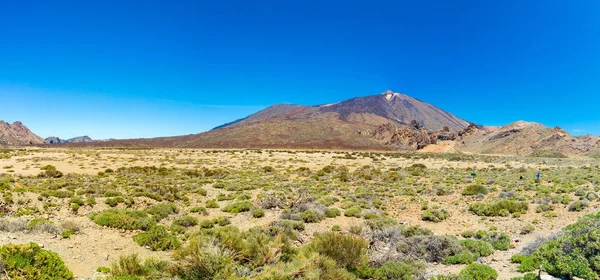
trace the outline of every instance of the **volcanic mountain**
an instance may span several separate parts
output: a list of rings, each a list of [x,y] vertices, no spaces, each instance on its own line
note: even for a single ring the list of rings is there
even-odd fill
[[[399,144],[410,149],[417,149],[420,142],[411,140],[395,141],[393,146],[387,137],[374,137],[373,132],[381,126],[403,127],[413,132],[404,135],[410,137],[430,131],[444,131],[449,133],[465,129],[469,123],[437,107],[403,94],[387,91],[381,94],[350,99],[339,103],[311,106],[281,104],[271,106],[247,117],[221,126],[203,133],[192,135],[146,139],[122,140],[99,143],[93,145],[146,146],[210,148],[304,148],[327,149],[359,149],[392,150],[397,149]]]
[[[486,127],[470,123],[434,106],[406,95],[389,91],[381,94],[351,99],[332,104],[309,106],[284,104],[274,105],[240,120],[225,124],[203,133],[180,136],[145,139],[116,140],[88,143],[72,143],[67,145],[82,146],[182,147],[199,148],[267,148],[389,150],[413,151],[422,149],[429,152],[467,152],[481,154],[494,154],[528,156],[555,157],[590,154],[600,154],[600,138],[595,136],[584,136],[576,137],[559,128],[549,128],[538,123],[516,122],[503,127]]]
[[[419,123],[423,128],[434,131],[447,127],[452,131],[458,131],[467,127],[469,123],[439,108],[404,94],[396,93],[389,90],[381,94],[363,97],[354,98],[337,103],[313,106],[291,105],[274,105],[245,118],[216,128],[220,129],[276,120],[298,120],[320,118],[333,119],[356,125],[365,127],[390,123],[401,126],[409,125],[413,121]]]
[[[17,121],[11,124],[0,120],[0,145],[16,146],[25,145],[42,144],[44,141],[44,139],[37,135],[33,133],[24,125],[19,121]]]

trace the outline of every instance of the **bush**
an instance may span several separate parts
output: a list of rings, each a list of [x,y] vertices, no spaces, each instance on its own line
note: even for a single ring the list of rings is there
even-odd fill
[[[424,259],[429,262],[441,262],[448,257],[456,255],[462,252],[463,250],[457,238],[453,236],[447,235],[432,235],[422,238],[421,240],[416,246],[416,248],[412,248],[408,250],[418,250],[418,253],[423,256]]]
[[[486,257],[494,253],[495,250],[493,246],[489,243],[482,240],[466,239],[460,241],[461,246],[467,250],[472,253],[477,257]]]
[[[120,203],[123,203],[125,201],[123,197],[110,197],[112,198],[107,198],[105,201],[105,203],[111,207],[115,207],[116,206]]]
[[[214,238],[205,239],[193,238],[188,245],[175,252],[175,259],[180,262],[178,273],[183,279],[227,279],[234,276],[234,269],[233,252],[225,248]]]
[[[105,226],[122,229],[133,230],[139,229],[146,230],[152,227],[156,222],[151,218],[150,218],[146,212],[138,211],[127,210],[117,209],[108,209],[103,211],[90,214],[90,217],[95,223],[101,226]]]
[[[208,212],[206,208],[204,207],[194,207],[189,211],[192,213],[202,213],[204,215],[208,215]]]
[[[310,250],[317,252],[322,255],[329,257],[335,261],[341,267],[348,269],[353,269],[365,262],[367,250],[368,242],[360,237],[333,232],[326,232],[317,234],[316,233],[315,237],[309,245]]]
[[[422,213],[422,221],[440,222],[448,218],[449,214],[445,209],[441,209],[429,208]]]
[[[321,221],[324,217],[311,210],[305,210],[305,211],[299,214],[300,218],[306,223],[316,223]]]
[[[584,210],[584,209],[588,207],[588,203],[585,201],[577,201],[568,206],[570,207],[568,209],[568,210],[574,212],[580,212]]]
[[[504,199],[491,203],[474,203],[470,205],[469,210],[475,214],[481,216],[507,216],[510,214],[525,214],[528,209],[528,203]]]
[[[459,280],[494,280],[498,278],[498,273],[492,268],[486,265],[480,264],[470,264],[459,273]]]
[[[387,262],[377,269],[373,275],[373,278],[379,280],[406,280],[419,279],[424,273],[425,269],[425,265],[420,262],[407,262],[391,261]]]
[[[38,176],[38,177],[43,178],[61,178],[63,175],[63,173],[57,170],[55,166],[49,165],[47,165],[42,167],[39,169],[45,171],[41,173]]]
[[[61,232],[59,228],[51,221],[47,219],[41,218],[34,218],[28,223],[27,228],[29,230],[43,232],[57,234]]]
[[[381,230],[387,228],[392,227],[397,225],[397,221],[395,219],[388,217],[382,217],[378,216],[378,217],[371,219],[368,220],[364,223],[372,230]]]
[[[519,233],[522,235],[525,235],[530,233],[534,231],[535,229],[536,228],[532,225],[524,225],[526,226],[522,227]]]
[[[143,266],[137,254],[131,254],[133,255],[120,256],[118,262],[114,262],[112,265],[111,273],[116,276],[141,276],[146,275],[147,271]]]
[[[337,208],[327,208],[325,211],[325,216],[329,218],[333,218],[337,217],[341,215],[341,211]]]
[[[73,274],[66,266],[60,257],[56,253],[43,249],[38,245],[34,243],[20,245],[8,244],[0,247],[0,259],[4,266],[4,270],[11,279],[73,279]]]
[[[409,238],[415,236],[426,236],[433,235],[433,232],[430,230],[417,225],[414,226],[408,226],[402,227],[401,234],[406,237]]]
[[[489,191],[485,186],[481,185],[469,185],[463,190],[462,195],[470,196],[475,195],[483,194],[484,195],[489,193]]]
[[[494,249],[499,250],[505,251],[509,249],[510,247],[510,236],[505,233],[495,231],[489,232],[482,231],[478,231],[477,234],[476,238],[482,240],[491,244]]]
[[[200,227],[206,229],[213,228],[215,223],[213,221],[209,220],[202,220],[200,223]]]
[[[574,224],[567,226],[562,234],[554,236],[546,240],[541,241],[545,243],[535,245],[536,249],[529,249],[526,251],[533,251],[530,256],[513,256],[513,261],[520,263],[519,270],[525,272],[536,268],[542,265],[544,270],[550,274],[570,278],[574,276],[586,279],[598,279],[600,272],[600,258],[597,253],[600,245],[600,213],[593,215],[587,215],[581,218]]]
[[[172,224],[175,225],[185,227],[192,227],[197,225],[198,223],[198,219],[192,216],[186,215],[184,216],[178,217],[178,218],[174,220]]]
[[[220,207],[216,200],[215,199],[211,199],[211,200],[206,201],[206,208],[218,208]]]
[[[223,216],[216,218],[216,223],[220,226],[226,226],[232,223],[229,218],[224,216]]]
[[[361,217],[362,209],[360,206],[356,205],[347,209],[344,213],[345,216],[350,217],[355,217],[359,218]]]
[[[226,206],[222,209],[222,211],[230,213],[236,214],[240,212],[246,212],[251,210],[254,206],[252,202],[250,201],[244,200],[246,201],[240,201],[234,202]]]
[[[146,211],[149,214],[153,216],[153,217],[157,222],[169,216],[169,215],[178,213],[178,209],[177,208],[174,204],[170,203],[157,203],[147,208]]]
[[[261,218],[265,216],[265,212],[264,209],[256,209],[252,212],[252,216],[255,218]]]
[[[450,256],[443,260],[444,264],[452,265],[457,264],[470,264],[474,262],[477,258],[477,256],[467,251],[465,251],[458,254],[451,256]]]
[[[140,233],[134,236],[133,240],[141,246],[146,246],[150,247],[153,251],[163,251],[177,248],[181,245],[178,239],[173,235],[163,226],[158,225],[151,228],[149,231]]]

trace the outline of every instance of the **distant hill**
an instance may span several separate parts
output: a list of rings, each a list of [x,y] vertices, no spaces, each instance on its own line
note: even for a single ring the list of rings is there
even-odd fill
[[[52,137],[49,137],[44,140],[44,144],[57,144],[78,143],[88,143],[96,141],[94,140],[88,136],[81,136],[68,139],[61,139],[58,137],[50,136]]]
[[[595,151],[600,149],[600,137],[588,135],[576,137],[558,127],[550,128],[538,123],[530,122],[518,121],[505,126],[488,131],[477,131],[463,138],[461,143],[458,145],[460,150],[463,151],[484,154],[496,154],[525,156],[556,157],[577,155],[581,155]]]
[[[0,120],[0,145],[13,146],[30,145],[41,144],[45,141],[41,137],[33,133],[24,125],[19,121],[17,121],[11,124]]]

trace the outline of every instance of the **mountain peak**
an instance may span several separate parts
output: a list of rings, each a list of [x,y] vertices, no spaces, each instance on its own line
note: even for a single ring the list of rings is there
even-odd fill
[[[408,96],[404,94],[395,92],[391,90],[387,90],[380,95],[384,96],[387,101],[391,101],[395,98],[397,97],[403,99],[409,98],[408,97]]]
[[[0,120],[0,145],[24,145],[39,144],[43,143],[43,139],[33,133],[24,125],[20,121],[16,121],[11,124]]]

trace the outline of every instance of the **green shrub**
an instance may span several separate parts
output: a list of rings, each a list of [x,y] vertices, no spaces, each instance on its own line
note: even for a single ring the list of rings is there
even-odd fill
[[[142,264],[136,253],[131,255],[120,256],[119,261],[112,263],[112,269],[110,269],[112,276],[107,279],[113,280],[131,280],[154,279],[171,279],[172,277],[169,272],[172,266],[169,262],[158,260],[152,257],[145,260],[146,261]]]
[[[480,264],[470,264],[459,273],[459,280],[494,280],[498,278],[498,273],[492,268],[486,265]]]
[[[433,235],[433,232],[430,230],[417,225],[414,226],[408,226],[402,227],[401,232],[402,235],[408,238],[416,236],[426,236]]]
[[[61,233],[61,237],[64,238],[70,238],[72,235],[76,233],[74,230],[66,230],[62,232]]]
[[[469,185],[463,190],[462,195],[470,196],[475,195],[484,194],[484,195],[489,193],[489,191],[485,186],[481,185]]]
[[[253,210],[252,215],[255,218],[261,218],[265,216],[265,212],[264,209],[259,209],[261,208]]]
[[[478,231],[476,234],[476,238],[482,240],[491,244],[494,249],[504,251],[509,249],[510,247],[510,236],[505,233],[494,231],[490,232],[482,231]]]
[[[216,223],[220,226],[226,226],[230,224],[231,224],[231,222],[229,218],[224,216],[222,216],[215,219]]]
[[[141,246],[147,246],[156,251],[160,250],[163,251],[178,248],[181,244],[174,234],[173,236],[164,226],[156,225],[146,232],[139,233],[133,237],[133,240]]]
[[[202,213],[204,215],[208,215],[208,212],[206,208],[204,207],[194,207],[189,211],[192,213]]]
[[[299,215],[305,223],[316,223],[321,221],[324,217],[311,210],[305,210],[305,211],[300,213]]]
[[[69,203],[76,204],[79,206],[81,206],[85,205],[85,203],[83,199],[79,197],[72,197],[69,202]]]
[[[220,207],[216,200],[215,199],[211,199],[211,200],[206,201],[206,208],[218,208]]]
[[[47,219],[43,218],[35,218],[31,220],[30,220],[27,227],[28,230],[38,230],[47,225],[53,225],[55,224],[51,221]]]
[[[460,241],[461,246],[467,250],[472,253],[477,257],[486,257],[494,253],[495,250],[493,246],[489,243],[482,240],[466,239]]]
[[[574,212],[580,212],[584,210],[584,209],[588,207],[588,203],[585,201],[580,201],[582,200],[575,202],[570,205],[569,206],[568,210]]]
[[[472,230],[468,230],[461,233],[461,235],[462,237],[467,238],[472,238],[476,236],[476,232]]]
[[[480,202],[471,204],[468,210],[475,214],[481,216],[508,216],[509,214],[522,213],[526,213],[528,209],[528,202],[524,202],[502,199],[491,203],[482,203]]]
[[[355,217],[360,218],[362,215],[362,209],[360,206],[356,205],[347,209],[344,213],[345,216],[350,217]]]
[[[111,269],[107,267],[99,267],[95,270],[98,272],[102,273],[107,274],[111,272]]]
[[[158,203],[151,206],[146,209],[146,212],[151,215],[157,222],[169,216],[169,215],[178,213],[178,209],[177,208],[174,204],[170,203]]]
[[[373,275],[373,278],[379,280],[408,280],[417,279],[424,273],[425,269],[425,265],[420,262],[408,262],[391,261],[384,263],[381,267],[377,269]]]
[[[422,213],[422,221],[440,222],[448,218],[449,214],[445,209],[441,209],[429,208]]]
[[[172,225],[176,225],[184,227],[192,227],[197,225],[198,223],[198,219],[192,216],[186,215],[179,217],[173,221]]]
[[[334,225],[331,227],[331,231],[338,232],[342,231],[342,229],[340,225]]]
[[[326,208],[325,211],[325,216],[329,218],[333,218],[337,217],[341,215],[341,211],[337,208]]]
[[[123,197],[110,197],[112,198],[107,198],[105,201],[105,203],[111,207],[115,207],[116,206],[120,203],[123,203],[125,201]]]
[[[180,262],[178,273],[182,279],[235,279],[233,253],[232,251],[224,247],[214,238],[205,239],[193,238],[187,245],[176,251],[174,258]]]
[[[63,175],[63,173],[57,170],[55,166],[49,165],[47,165],[42,167],[39,169],[45,171],[41,173],[38,176],[38,177],[43,178],[61,178]]]
[[[465,251],[458,254],[451,256],[449,256],[443,260],[444,264],[454,265],[455,264],[470,264],[474,262],[477,258],[477,256],[467,251]]]
[[[339,265],[347,269],[353,269],[364,263],[366,257],[368,242],[360,237],[333,232],[317,233],[315,237],[309,245],[310,250],[317,252],[322,255],[329,257],[335,261]]]
[[[533,250],[530,256],[513,256],[512,261],[520,263],[519,270],[523,272],[531,271],[537,268],[541,265],[545,271],[552,275],[565,277],[569,278],[575,276],[585,279],[598,279],[600,274],[600,258],[597,253],[600,245],[600,213],[593,215],[587,215],[581,218],[574,224],[567,226],[561,235],[557,236],[546,241]]]
[[[34,243],[20,245],[8,244],[0,247],[0,259],[4,265],[4,270],[11,279],[72,279],[73,275],[63,262],[61,258],[56,253],[43,249],[38,245]]]
[[[215,223],[213,221],[209,220],[202,220],[200,223],[200,227],[206,229],[213,228]]]
[[[368,220],[364,223],[372,230],[381,230],[387,228],[392,227],[397,225],[397,221],[395,219],[388,217],[384,217],[378,216],[378,217],[371,219]]]
[[[230,204],[226,206],[222,209],[222,211],[235,214],[242,212],[246,212],[251,210],[254,206],[252,202],[247,200],[243,200],[245,201],[237,201]]]
[[[99,212],[92,213],[90,217],[95,223],[101,226],[106,226],[110,227],[130,230],[134,230],[139,229],[146,230],[152,227],[156,223],[153,219],[149,217],[147,213],[142,211],[137,211],[117,209],[109,209]]]

